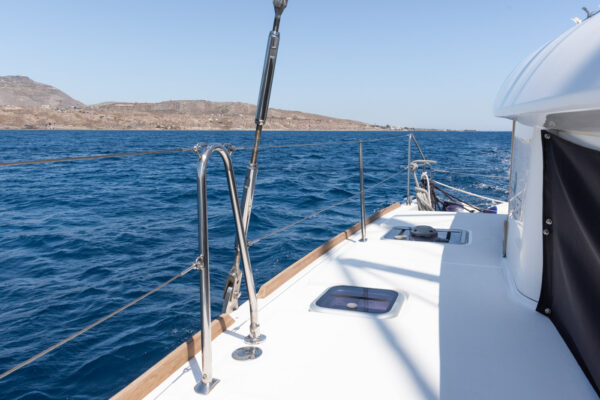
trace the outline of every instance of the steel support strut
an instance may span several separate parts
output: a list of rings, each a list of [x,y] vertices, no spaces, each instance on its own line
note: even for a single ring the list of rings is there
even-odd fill
[[[287,0],[273,0],[275,15],[273,28],[269,34],[259,94],[255,119],[256,127],[252,155],[246,170],[246,176],[242,198],[242,219],[245,237],[247,235],[252,209],[252,205],[258,170],[257,159],[263,126],[266,121],[278,50],[280,37],[279,26],[282,14],[287,5]],[[241,272],[239,268],[240,258],[240,242],[236,238],[236,253],[232,267],[226,281],[223,297],[224,297],[222,312],[228,313],[239,308],[238,300],[240,296],[241,278]]]

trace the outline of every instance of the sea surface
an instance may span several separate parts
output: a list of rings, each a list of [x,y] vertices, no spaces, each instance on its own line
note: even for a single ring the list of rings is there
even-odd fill
[[[197,256],[196,155],[191,152],[20,166],[0,168],[0,373],[23,361],[122,306],[188,267]],[[200,329],[199,272],[193,271],[139,303],[0,381],[0,399],[94,399],[110,397]],[[358,192],[358,144],[352,144],[266,149],[260,151],[258,181],[248,237],[251,241]],[[198,142],[252,146],[253,132],[207,131],[0,131],[0,162],[191,147]],[[492,198],[507,199],[510,146],[510,132],[416,132],[416,136],[426,157],[438,162],[437,168],[456,172],[437,172],[436,179]],[[402,132],[264,132],[262,145],[364,140],[391,136],[395,139],[364,144],[365,188],[399,171],[405,171],[365,194],[367,214],[406,198],[407,135]],[[320,244],[359,221],[360,205],[358,197],[256,244],[249,249],[257,287]],[[234,226],[221,159],[216,154],[210,161],[208,179],[208,203],[213,317],[220,313],[223,285],[233,259]],[[232,153],[240,197],[250,150],[241,150]],[[464,198],[481,206],[480,200]]]

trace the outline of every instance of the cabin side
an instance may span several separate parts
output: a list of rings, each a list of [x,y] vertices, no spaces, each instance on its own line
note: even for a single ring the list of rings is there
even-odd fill
[[[506,229],[506,261],[517,289],[523,296],[535,302],[537,310],[550,318],[572,352],[595,389],[600,395],[600,324],[596,308],[600,301],[600,218],[597,211],[600,207],[600,186],[597,181],[597,172],[600,168],[600,63],[600,17],[591,17],[541,48],[517,68],[504,84],[497,98],[495,112],[497,116],[514,120],[509,207]]]

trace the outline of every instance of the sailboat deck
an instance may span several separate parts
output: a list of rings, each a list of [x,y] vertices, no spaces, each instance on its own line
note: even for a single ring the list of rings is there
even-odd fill
[[[213,375],[221,381],[206,398],[215,399],[287,399],[328,398],[351,399],[379,398],[426,399],[533,399],[596,398],[595,393],[571,353],[550,321],[535,311],[535,303],[518,293],[511,283],[502,253],[504,215],[482,214],[425,213],[403,206],[367,226],[367,242],[360,242],[360,233],[355,234],[312,263],[264,299],[259,300],[261,329],[267,336],[266,342],[260,345],[264,355],[253,361],[235,361],[231,352],[244,345],[243,338],[248,332],[248,312],[247,303],[231,315],[236,322],[213,341]],[[328,288],[336,285],[353,285],[390,289],[406,293],[407,297],[398,315],[390,320],[310,311],[310,304]],[[200,380],[201,361],[199,353],[150,393],[146,399],[196,399],[205,397],[194,392],[194,386]],[[469,230],[469,242],[463,245],[404,241],[384,238],[391,228],[401,225],[429,225],[439,229],[458,228]]]

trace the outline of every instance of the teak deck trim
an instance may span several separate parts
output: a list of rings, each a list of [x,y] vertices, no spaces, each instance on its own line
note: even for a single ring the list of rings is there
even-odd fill
[[[307,254],[302,258],[291,265],[278,274],[263,285],[261,287],[257,295],[258,298],[263,299],[271,294],[299,272],[317,259],[348,238],[352,235],[360,230],[361,225],[360,222],[336,236]],[[366,220],[366,224],[369,224],[390,212],[398,208],[401,204],[397,202],[385,208],[370,216]]]
[[[201,349],[201,332],[198,332],[184,343],[183,343],[153,366],[111,398],[113,400],[122,400],[141,399],[147,395],[179,368],[196,355]],[[227,314],[222,314],[211,322],[211,331],[213,339],[217,337],[235,322],[233,318]]]
[[[150,393],[174,372],[201,351],[201,332],[198,332],[170,353],[111,398],[113,400],[124,400],[141,399]],[[262,299],[270,295],[290,279],[317,259],[360,230],[360,222],[334,237],[327,242],[318,247],[288,267],[264,284],[258,292],[257,297]],[[235,320],[227,314],[223,314],[211,322],[212,339],[214,339],[234,324]],[[369,224],[401,206],[399,202],[387,207],[370,216],[366,220],[366,224]]]

